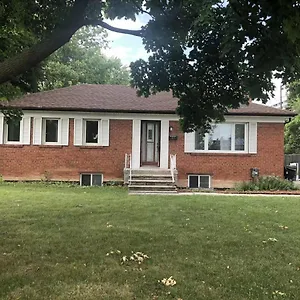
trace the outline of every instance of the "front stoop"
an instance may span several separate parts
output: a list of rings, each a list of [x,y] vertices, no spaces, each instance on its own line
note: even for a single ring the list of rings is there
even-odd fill
[[[175,182],[173,182],[172,177],[171,171],[167,169],[138,169],[131,171],[131,179],[128,180],[128,188],[130,194],[173,194],[177,193],[177,188]]]

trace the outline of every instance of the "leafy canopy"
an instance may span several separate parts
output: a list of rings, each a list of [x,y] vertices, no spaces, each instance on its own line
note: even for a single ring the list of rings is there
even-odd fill
[[[22,76],[32,76],[31,72],[34,67],[67,42],[78,29],[86,25],[97,26],[118,32],[140,36],[146,48],[151,54],[148,60],[139,60],[131,64],[132,86],[139,88],[139,94],[145,96],[162,91],[171,91],[179,100],[177,111],[181,118],[182,126],[185,132],[201,127],[208,131],[212,120],[222,120],[227,108],[236,108],[242,103],[247,103],[249,97],[266,101],[273,88],[272,79],[274,75],[283,78],[284,84],[299,78],[300,33],[298,29],[300,4],[298,0],[268,0],[264,1],[250,0],[120,0],[74,0],[64,1],[44,0],[14,1],[2,0],[0,4],[0,21],[3,25],[4,39],[7,51],[12,46],[12,52],[4,51],[5,55],[0,58],[0,83],[8,81],[20,84]],[[149,22],[140,30],[130,30],[112,27],[104,21],[104,17],[112,19],[124,17],[134,19],[139,13],[147,13],[150,17]],[[18,41],[22,40],[25,35],[29,45],[21,47]],[[12,42],[9,37],[11,32],[15,33]],[[2,51],[2,39],[0,45]]]
[[[292,154],[299,154],[300,152],[300,80],[298,80],[290,84],[288,90],[288,107],[295,111],[295,112],[299,114],[290,121],[292,122],[287,123],[285,126],[285,153]]]
[[[102,28],[96,27],[83,27],[75,33],[70,42],[59,49],[46,60],[46,64],[43,68],[43,75],[39,83],[40,90],[46,90],[64,87],[77,84],[82,84],[86,83],[91,84],[118,84],[129,85],[130,78],[129,69],[122,65],[120,59],[116,58],[109,58],[102,54],[102,50],[108,47],[107,36],[106,32]]]

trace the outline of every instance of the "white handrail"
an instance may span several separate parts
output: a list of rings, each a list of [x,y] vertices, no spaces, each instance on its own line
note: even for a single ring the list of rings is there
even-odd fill
[[[126,152],[125,157],[125,169],[129,169],[129,182],[131,181],[132,173],[132,156],[131,154],[127,154]]]
[[[131,183],[132,171],[132,156],[133,155],[129,154],[129,180]]]
[[[175,183],[175,179],[174,170],[176,170],[176,154],[170,154],[170,167],[172,179],[173,183]]]
[[[125,153],[125,163],[124,168],[126,169],[128,165],[128,155],[129,154]]]

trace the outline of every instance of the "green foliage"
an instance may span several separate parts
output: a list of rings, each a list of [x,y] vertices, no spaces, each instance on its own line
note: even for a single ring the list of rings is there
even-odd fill
[[[240,191],[281,191],[296,190],[297,188],[294,184],[293,182],[286,180],[276,176],[261,176],[256,180],[249,182],[243,182],[237,185],[236,189]]]
[[[10,83],[6,83],[1,85],[0,86],[0,101],[5,101],[10,100],[22,95],[22,91],[21,90],[18,86],[14,86]]]
[[[22,119],[23,113],[23,111],[19,109],[15,108],[10,108],[12,109],[2,109],[1,112],[3,113],[5,120],[5,122],[11,121],[14,122],[18,122]]]
[[[129,71],[126,67],[122,66],[120,59],[116,58],[108,58],[101,53],[101,49],[108,47],[107,39],[107,34],[103,29],[98,27],[92,28],[88,27],[84,27],[77,32],[72,38],[71,41],[58,50],[48,58],[45,65],[43,68],[43,79],[38,83],[40,90],[46,90],[64,87],[77,84],[89,83],[90,84],[120,84],[129,85]]]
[[[209,131],[211,119],[220,121],[228,108],[236,108],[242,103],[247,103],[248,97],[266,102],[269,97],[269,93],[274,87],[272,81],[273,71],[286,82],[299,76],[298,44],[290,39],[286,31],[281,30],[286,21],[287,15],[292,19],[297,17],[294,11],[299,9],[294,7],[295,1],[284,2],[279,0],[270,2],[266,1],[249,1],[245,3],[241,1],[230,1],[226,3],[219,1],[195,1],[191,0],[183,3],[178,14],[159,18],[147,25],[144,42],[147,49],[153,52],[148,61],[140,60],[131,65],[133,77],[132,84],[140,89],[140,93],[146,96],[160,91],[171,90],[174,96],[180,99],[177,112],[182,119],[181,123],[184,130],[189,131],[202,127]]]
[[[300,114],[300,80],[292,82],[288,86],[288,100],[287,98],[289,108],[292,109],[299,114]]]
[[[285,131],[284,135],[285,143],[285,153],[290,154],[296,154],[300,153],[300,115],[294,117],[290,122],[285,125]],[[296,81],[291,83],[288,87],[288,107],[293,110],[297,113],[300,114],[300,81]]]
[[[299,154],[300,152],[300,115],[295,116],[290,122],[285,125],[284,139],[285,145],[285,153],[288,154]]]
[[[173,95],[180,99],[177,111],[181,119],[182,128],[187,132],[201,127],[205,130],[209,131],[211,121],[221,121],[228,109],[247,103],[248,97],[266,102],[274,88],[272,81],[273,75],[283,78],[283,83],[291,82],[300,77],[300,67],[299,0],[286,1],[278,0],[269,1],[205,0],[173,0],[169,1],[147,0],[109,0],[105,1],[73,0],[68,1],[42,0],[38,1],[2,0],[0,4],[0,22],[2,26],[0,32],[0,63],[24,53],[26,49],[50,36],[53,32],[63,33],[67,31],[73,33],[80,27],[99,24],[114,31],[141,36],[146,49],[151,55],[147,61],[139,60],[131,65],[132,77],[132,85],[138,88],[140,94],[147,96],[162,91],[172,91]],[[63,61],[67,53],[56,53],[44,69],[46,73],[41,83],[43,88],[53,88],[92,80],[95,83],[107,82],[107,78],[113,78],[112,83],[124,83],[128,78],[126,71],[120,67],[120,62],[99,60],[99,51],[92,56],[91,51],[88,57],[84,57],[84,62],[78,61],[71,64]],[[24,91],[34,91],[38,89],[37,79],[41,78],[41,69],[35,60],[26,64],[20,59],[17,64],[28,71],[18,76],[9,77],[7,73],[16,74],[11,70],[5,73],[0,67],[4,80],[11,77],[11,84],[20,88]],[[107,26],[103,21],[105,16],[111,19],[124,18],[135,20],[137,14],[145,12],[150,16],[149,22],[139,31],[120,29]],[[40,55],[39,62],[50,54],[41,47],[34,51]],[[117,76],[115,71],[106,73],[107,65],[123,75]],[[79,7],[83,9],[74,18],[73,9]],[[57,43],[57,47],[69,40],[69,35],[64,35],[63,42]],[[62,36],[56,35],[53,42],[59,40]],[[46,82],[48,77],[55,83]]]

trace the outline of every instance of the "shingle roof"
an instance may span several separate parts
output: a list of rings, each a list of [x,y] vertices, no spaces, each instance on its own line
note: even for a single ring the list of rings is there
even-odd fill
[[[34,110],[79,111],[96,111],[119,112],[165,113],[174,114],[177,106],[178,99],[172,97],[171,93],[163,92],[148,98],[138,97],[136,94],[136,90],[128,86],[114,85],[102,85],[84,84],[53,90],[30,94],[22,97],[9,103],[9,107],[18,107],[23,109]],[[228,114],[233,115],[253,115],[294,116],[292,112],[254,103],[249,103],[251,104],[242,106],[238,109],[229,110]]]

